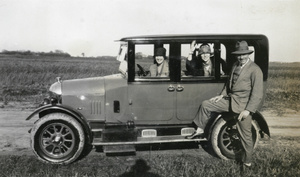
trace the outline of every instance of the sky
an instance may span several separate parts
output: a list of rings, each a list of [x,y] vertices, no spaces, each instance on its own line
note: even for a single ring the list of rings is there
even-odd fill
[[[293,62],[300,62],[300,50],[298,49],[300,45],[300,0],[294,0],[200,0],[0,0],[0,50],[29,50],[35,52],[48,52],[57,50],[61,50],[75,56],[81,56],[83,52],[87,56],[103,56],[105,55],[116,56],[119,49],[119,39],[130,36],[164,34],[264,34],[269,38],[270,56],[270,61]]]

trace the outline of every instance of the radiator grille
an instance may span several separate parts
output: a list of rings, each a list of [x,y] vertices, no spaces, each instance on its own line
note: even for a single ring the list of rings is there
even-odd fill
[[[101,114],[101,101],[91,101],[91,114],[95,114],[93,115],[97,114]]]

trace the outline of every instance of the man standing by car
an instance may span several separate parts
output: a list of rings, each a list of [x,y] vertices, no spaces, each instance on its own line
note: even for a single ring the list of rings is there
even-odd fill
[[[241,159],[244,165],[250,167],[251,165],[251,158],[253,150],[252,131],[251,133],[252,121],[252,114],[256,112],[262,100],[263,94],[263,75],[261,70],[255,63],[250,60],[249,55],[254,52],[248,49],[248,45],[246,41],[236,42],[236,51],[232,52],[233,55],[235,55],[238,61],[234,64],[228,81],[220,95],[214,97],[209,100],[203,101],[199,111],[199,116],[194,119],[194,123],[198,126],[197,130],[191,135],[186,138],[191,139],[203,135],[205,127],[211,115],[211,112],[215,112],[219,113],[226,112],[232,112],[238,114],[238,121],[237,125],[240,136],[241,141],[244,151],[243,157]]]

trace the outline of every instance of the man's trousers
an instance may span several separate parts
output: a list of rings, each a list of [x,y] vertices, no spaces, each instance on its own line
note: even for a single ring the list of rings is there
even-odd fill
[[[212,102],[209,100],[205,100],[201,105],[199,112],[199,116],[198,116],[194,119],[194,123],[200,128],[204,130],[208,121],[211,117],[211,113],[214,112],[218,113],[227,112],[231,111],[230,105],[230,101],[223,98],[220,101],[216,102]],[[241,160],[245,163],[250,163],[251,161],[252,154],[253,150],[253,144],[251,126],[252,128],[252,117],[250,114],[247,118],[237,122],[237,124],[238,130],[240,135],[241,143],[244,149],[244,153]]]

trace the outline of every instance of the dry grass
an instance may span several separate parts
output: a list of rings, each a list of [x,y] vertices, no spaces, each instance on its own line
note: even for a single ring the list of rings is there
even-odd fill
[[[300,157],[299,138],[285,138],[277,137],[274,139],[262,142],[255,151],[254,156],[255,162],[252,168],[243,171],[240,165],[233,161],[224,161],[212,156],[205,152],[202,148],[198,149],[191,149],[192,153],[174,153],[167,151],[164,153],[159,153],[150,150],[142,152],[138,152],[136,156],[106,156],[102,153],[93,153],[80,161],[64,166],[46,164],[42,163],[33,156],[0,156],[0,176],[20,176],[25,177],[29,176],[33,177],[44,176],[54,177],[67,176],[99,176],[103,177],[122,176],[140,176],[181,177],[208,176],[222,176],[226,177],[239,176],[251,177],[256,176],[283,176],[287,177],[300,175]]]
[[[264,106],[267,108],[271,108],[278,111],[278,114],[280,114],[286,109],[290,109],[294,110],[299,111],[300,92],[299,87],[300,89],[300,63],[279,63],[271,62],[269,69],[269,76],[267,90],[267,95]]]

